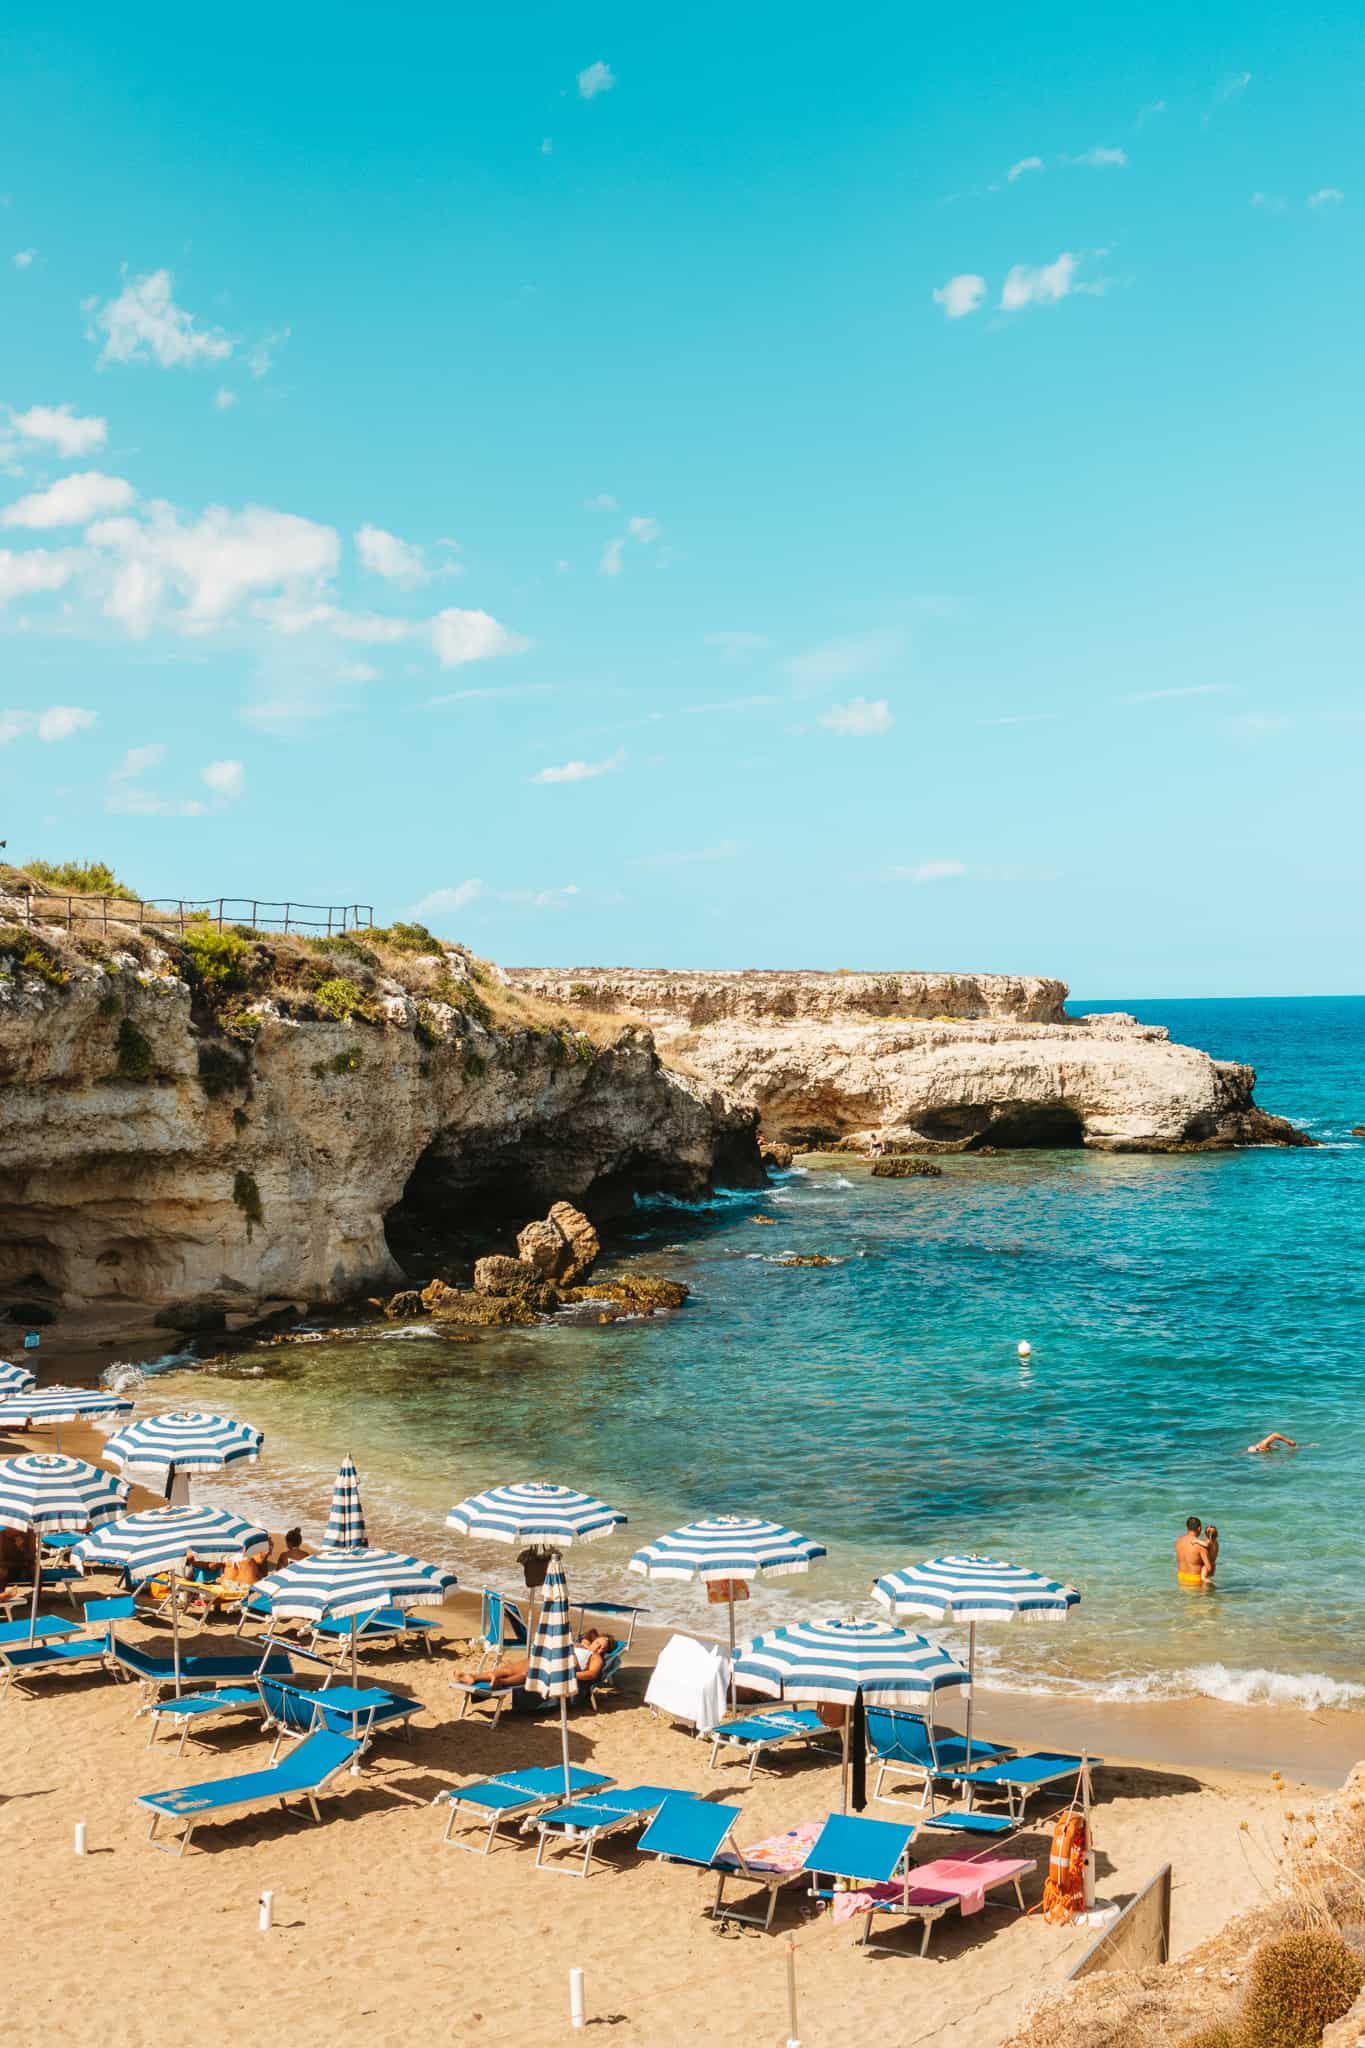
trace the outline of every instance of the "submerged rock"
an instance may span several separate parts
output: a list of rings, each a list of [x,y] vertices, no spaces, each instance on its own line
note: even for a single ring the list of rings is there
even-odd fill
[[[678,1309],[687,1301],[690,1291],[686,1285],[655,1276],[640,1274],[622,1274],[609,1281],[566,1289],[566,1298],[572,1302],[598,1301],[621,1304],[626,1311],[645,1309]]]
[[[387,1319],[396,1320],[422,1317],[426,1311],[421,1291],[413,1289],[398,1291],[383,1304],[383,1314]]]
[[[427,1312],[438,1322],[452,1322],[481,1327],[523,1326],[533,1324],[537,1319],[535,1312],[525,1300],[506,1297],[496,1297],[453,1288],[438,1279],[422,1290],[421,1299]]]
[[[566,1201],[556,1201],[544,1220],[530,1223],[517,1234],[519,1260],[532,1268],[537,1278],[561,1284],[573,1284],[590,1270],[600,1254],[600,1243],[596,1230],[585,1215]]]
[[[771,1262],[776,1265],[784,1268],[831,1267],[841,1263],[840,1259],[827,1255],[815,1254],[785,1256]]]
[[[872,1176],[887,1178],[942,1177],[943,1169],[931,1161],[917,1155],[892,1155],[875,1160],[871,1168]]]

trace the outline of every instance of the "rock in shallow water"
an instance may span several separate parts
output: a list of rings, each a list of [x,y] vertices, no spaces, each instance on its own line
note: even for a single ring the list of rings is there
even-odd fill
[[[585,1215],[565,1200],[553,1203],[545,1220],[528,1224],[517,1236],[519,1259],[532,1268],[539,1279],[570,1285],[588,1272],[600,1254],[600,1242],[593,1226]]]
[[[566,1290],[566,1297],[570,1302],[595,1301],[619,1303],[630,1309],[678,1309],[688,1300],[689,1290],[686,1285],[655,1276],[639,1274],[622,1274],[611,1280]]]
[[[942,1168],[927,1159],[914,1155],[907,1156],[896,1155],[877,1159],[873,1164],[871,1170],[873,1176],[885,1178],[942,1177]]]
[[[497,1327],[533,1324],[536,1320],[535,1312],[525,1300],[490,1296],[453,1288],[438,1279],[422,1290],[421,1299],[427,1312],[438,1322],[446,1321],[482,1327]]]

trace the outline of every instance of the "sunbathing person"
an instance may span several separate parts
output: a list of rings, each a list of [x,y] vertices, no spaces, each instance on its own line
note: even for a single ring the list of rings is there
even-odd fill
[[[491,1669],[459,1668],[455,1677],[462,1683],[487,1685],[494,1688],[524,1686],[529,1664],[527,1651],[519,1651],[513,1655],[505,1658]],[[572,1648],[579,1679],[593,1680],[600,1675],[606,1656],[614,1646],[612,1638],[599,1633],[589,1632],[580,1637]]]
[[[291,1563],[306,1560],[311,1554],[303,1545],[301,1528],[296,1526],[285,1532],[282,1548],[276,1562],[276,1569],[282,1569]]]

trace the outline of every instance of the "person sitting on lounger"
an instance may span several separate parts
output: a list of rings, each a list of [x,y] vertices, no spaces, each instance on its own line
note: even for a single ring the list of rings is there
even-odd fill
[[[303,1545],[301,1528],[295,1527],[285,1532],[282,1548],[276,1562],[276,1568],[281,1569],[291,1563],[306,1560],[311,1554]]]
[[[488,1670],[461,1667],[455,1675],[461,1683],[486,1685],[495,1689],[524,1685],[529,1665],[529,1657],[526,1651],[519,1651]],[[590,1632],[580,1637],[572,1648],[579,1679],[591,1681],[600,1676],[606,1656],[613,1647],[613,1639],[600,1633]]]

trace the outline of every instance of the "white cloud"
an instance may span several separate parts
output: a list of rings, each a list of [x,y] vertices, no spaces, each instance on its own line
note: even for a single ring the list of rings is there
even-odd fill
[[[341,680],[354,683],[370,683],[381,679],[382,671],[372,664],[361,662],[343,663],[337,672]]]
[[[964,273],[950,278],[944,286],[932,290],[933,302],[942,306],[948,319],[955,320],[970,314],[980,305],[987,292],[986,280],[978,274]]]
[[[529,779],[535,784],[550,785],[581,782],[619,771],[624,765],[626,758],[624,749],[618,749],[616,753],[606,760],[598,763],[589,763],[574,759],[561,766],[544,768]]]
[[[1065,160],[1070,164],[1077,167],[1100,168],[1115,168],[1126,167],[1129,161],[1126,151],[1120,147],[1106,147],[1098,146]]]
[[[739,661],[754,653],[770,648],[772,643],[768,637],[759,633],[741,630],[712,632],[704,636],[705,644],[718,649],[722,660],[728,662]]]
[[[1167,103],[1163,98],[1146,104],[1139,109],[1136,119],[1136,127],[1141,128],[1146,121],[1159,115],[1166,110]]]
[[[343,640],[372,644],[396,644],[422,629],[418,623],[372,612],[352,612],[326,601],[301,602],[296,598],[272,598],[263,600],[253,608],[256,616],[266,621],[275,632],[289,639],[320,630]]]
[[[36,258],[37,251],[30,248],[21,250],[15,252],[13,258],[14,267],[24,270],[30,267]]]
[[[1320,189],[1309,195],[1306,204],[1313,209],[1343,203],[1345,195],[1343,190],[1332,185]]]
[[[623,552],[626,544],[626,536],[619,536],[610,540],[605,544],[599,565],[599,574],[613,578],[621,573]]]
[[[530,641],[504,626],[485,611],[449,608],[437,614],[430,623],[431,639],[442,668],[457,667],[473,661],[520,653],[530,646]]]
[[[589,100],[614,88],[616,81],[608,63],[598,60],[577,74],[577,86],[580,97]]]
[[[422,918],[457,913],[478,900],[539,909],[558,909],[580,894],[578,885],[571,883],[539,889],[497,889],[488,887],[482,880],[471,879],[457,885],[431,892],[412,907],[411,915]]]
[[[130,518],[104,520],[91,528],[86,539],[111,553],[117,565],[105,609],[131,632],[141,636],[161,621],[194,632],[223,622],[251,595],[281,590],[300,602],[335,573],[340,554],[336,530],[295,515],[250,506],[238,513],[210,506],[198,520],[185,525],[174,507],[157,502],[144,523]],[[166,611],[167,592],[181,599],[180,609]]]
[[[1043,171],[1044,167],[1043,159],[1036,155],[1030,155],[1018,161],[1011,166],[1007,174],[1007,181],[1013,183],[1026,174]]]
[[[245,361],[251,375],[258,379],[263,378],[272,366],[275,350],[289,338],[291,330],[287,327],[262,337],[251,343],[245,353]]]
[[[1288,208],[1288,203],[1284,198],[1258,190],[1251,195],[1250,204],[1253,208],[1275,214],[1284,214]]]
[[[624,552],[630,541],[647,546],[659,539],[661,531],[660,523],[650,516],[634,515],[627,519],[626,532],[606,541],[599,564],[599,573],[609,577],[617,576],[622,572]]]
[[[653,517],[633,516],[627,522],[629,536],[644,544],[649,544],[658,538],[661,529],[658,522]]]
[[[1215,96],[1215,104],[1223,104],[1240,95],[1252,81],[1252,75],[1248,70],[1231,75],[1222,82]]]
[[[189,367],[225,359],[233,353],[234,342],[222,332],[197,328],[194,317],[174,303],[170,270],[163,269],[126,282],[120,294],[102,306],[92,304],[91,340],[104,336],[99,365],[154,360],[163,367]]]
[[[1038,267],[1016,264],[1008,272],[1001,293],[1000,306],[1003,311],[1016,311],[1031,305],[1056,303],[1068,296],[1075,287],[1075,275],[1079,260],[1072,252],[1063,252],[1050,264]]]
[[[60,479],[45,490],[22,497],[6,508],[0,519],[5,526],[44,530],[65,526],[84,525],[103,514],[119,510],[130,504],[136,496],[132,486],[124,480],[107,476],[97,471],[75,473]]]
[[[1117,702],[1129,704],[1164,701],[1203,696],[1230,694],[1232,685],[1211,683],[1200,685],[1160,688],[1147,691],[1128,693],[1119,698]]]
[[[965,864],[958,859],[930,859],[910,866],[893,869],[891,873],[894,879],[907,880],[916,884],[925,884],[964,877],[968,871]]]
[[[591,511],[611,511],[617,509],[617,499],[609,493],[600,493],[584,501],[584,509]]]
[[[163,744],[151,743],[128,749],[118,767],[111,771],[110,780],[117,781],[138,779],[164,759],[167,751]]]
[[[412,587],[428,579],[431,572],[427,569],[420,549],[391,533],[367,523],[355,533],[355,546],[364,567],[386,579],[406,587]]]
[[[783,700],[772,694],[752,694],[727,700],[714,701],[680,707],[683,715],[687,716],[728,714],[775,706]]]
[[[881,670],[900,653],[903,638],[896,630],[884,630],[830,641],[786,660],[783,665],[788,675],[801,686],[816,689],[843,683]]]
[[[481,879],[468,879],[457,885],[432,891],[413,906],[413,914],[419,917],[459,911],[486,893],[486,886]]]
[[[50,445],[66,460],[89,453],[106,442],[108,425],[102,417],[77,415],[68,403],[56,407],[34,406],[23,413],[10,411],[11,427],[25,439]]]
[[[887,732],[894,721],[887,701],[883,699],[870,701],[860,696],[845,704],[832,706],[819,717],[818,724],[841,736],[870,736]]]
[[[238,404],[238,395],[227,387],[220,387],[216,392],[213,401],[215,408],[220,411],[228,411]]]
[[[64,587],[83,558],[74,551],[52,551],[36,549],[18,553],[0,548],[0,606],[12,598],[52,591]]]
[[[129,749],[116,769],[110,772],[105,809],[114,814],[148,816],[186,817],[203,815],[207,806],[199,799],[164,797],[144,787],[143,778],[165,760],[167,749],[162,743],[149,743]]]
[[[59,705],[37,712],[10,710],[0,711],[0,745],[8,744],[20,737],[31,735],[46,743],[59,742],[91,728],[97,723],[97,714],[92,710],[80,707]]]
[[[240,798],[244,789],[245,776],[243,763],[236,759],[225,759],[208,763],[201,771],[201,781],[225,801],[232,802]]]

